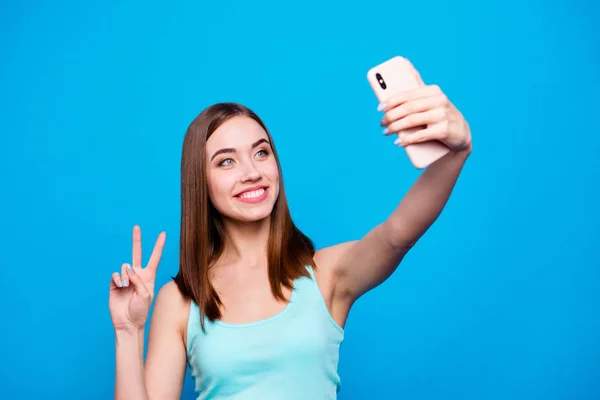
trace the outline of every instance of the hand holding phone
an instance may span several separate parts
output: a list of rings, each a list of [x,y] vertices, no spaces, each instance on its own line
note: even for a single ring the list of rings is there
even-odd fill
[[[400,139],[401,134],[413,134],[427,128],[428,125],[414,126],[414,121],[420,119],[431,121],[435,121],[437,117],[433,115],[436,101],[436,97],[432,96],[426,99],[415,98],[410,94],[425,86],[420,77],[409,62],[403,57],[397,56],[370,69],[367,74],[368,81],[377,98],[381,105],[385,105],[386,114],[381,122],[386,128],[385,134],[397,133]],[[438,159],[450,152],[449,148],[437,139],[405,145],[405,150],[412,164],[419,169],[423,169]],[[421,92],[425,93],[430,89],[425,89]]]

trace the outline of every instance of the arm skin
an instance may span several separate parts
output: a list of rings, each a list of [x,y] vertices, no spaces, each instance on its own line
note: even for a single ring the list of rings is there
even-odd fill
[[[162,287],[157,296],[150,326],[146,363],[143,362],[144,330],[132,331],[116,331],[116,373],[115,400],[155,400],[180,399],[185,376],[186,360],[186,351],[183,339],[183,321],[189,307],[181,296],[175,283],[171,281]]]
[[[401,93],[389,99],[379,108],[386,112],[380,124],[386,127],[383,134],[399,133],[399,138],[395,143],[402,146],[439,139],[451,151],[427,167],[410,189],[390,216],[361,239],[322,249],[315,256],[315,262],[326,267],[317,270],[317,278],[334,319],[343,326],[351,306],[360,296],[382,283],[394,272],[406,254],[436,220],[443,210],[453,190],[465,163],[472,151],[471,135],[469,125],[458,110],[448,99],[437,85],[425,86],[417,72],[413,69],[416,78],[421,82],[421,88]],[[407,133],[406,129],[421,126],[426,127],[415,133]]]
[[[336,278],[336,293],[348,301],[353,302],[363,294],[385,281],[395,270],[405,255],[436,220],[441,213],[449,198],[464,164],[470,153],[470,149],[456,153],[451,152],[428,167],[418,179],[390,216],[381,224],[377,226],[360,240],[343,244],[339,251],[339,258],[332,268]]]

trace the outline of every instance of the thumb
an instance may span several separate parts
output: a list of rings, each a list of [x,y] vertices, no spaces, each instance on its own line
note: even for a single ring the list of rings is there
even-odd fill
[[[143,298],[150,297],[150,294],[147,288],[143,282],[139,274],[137,274],[131,265],[127,263],[126,268],[126,272],[135,293],[139,296]]]

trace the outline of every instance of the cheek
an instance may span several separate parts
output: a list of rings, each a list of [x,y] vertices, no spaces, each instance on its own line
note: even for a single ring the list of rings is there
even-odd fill
[[[272,183],[278,183],[279,179],[279,170],[278,170],[276,162],[272,161],[274,162],[268,164],[265,169],[263,173]]]
[[[214,205],[218,204],[230,196],[231,184],[229,181],[232,179],[225,174],[211,174],[208,180],[209,195],[211,200]]]

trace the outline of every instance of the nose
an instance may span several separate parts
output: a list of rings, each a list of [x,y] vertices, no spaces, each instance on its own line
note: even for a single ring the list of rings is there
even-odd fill
[[[259,180],[262,176],[262,174],[256,167],[253,162],[248,162],[245,166],[241,181],[244,182],[250,182]]]

